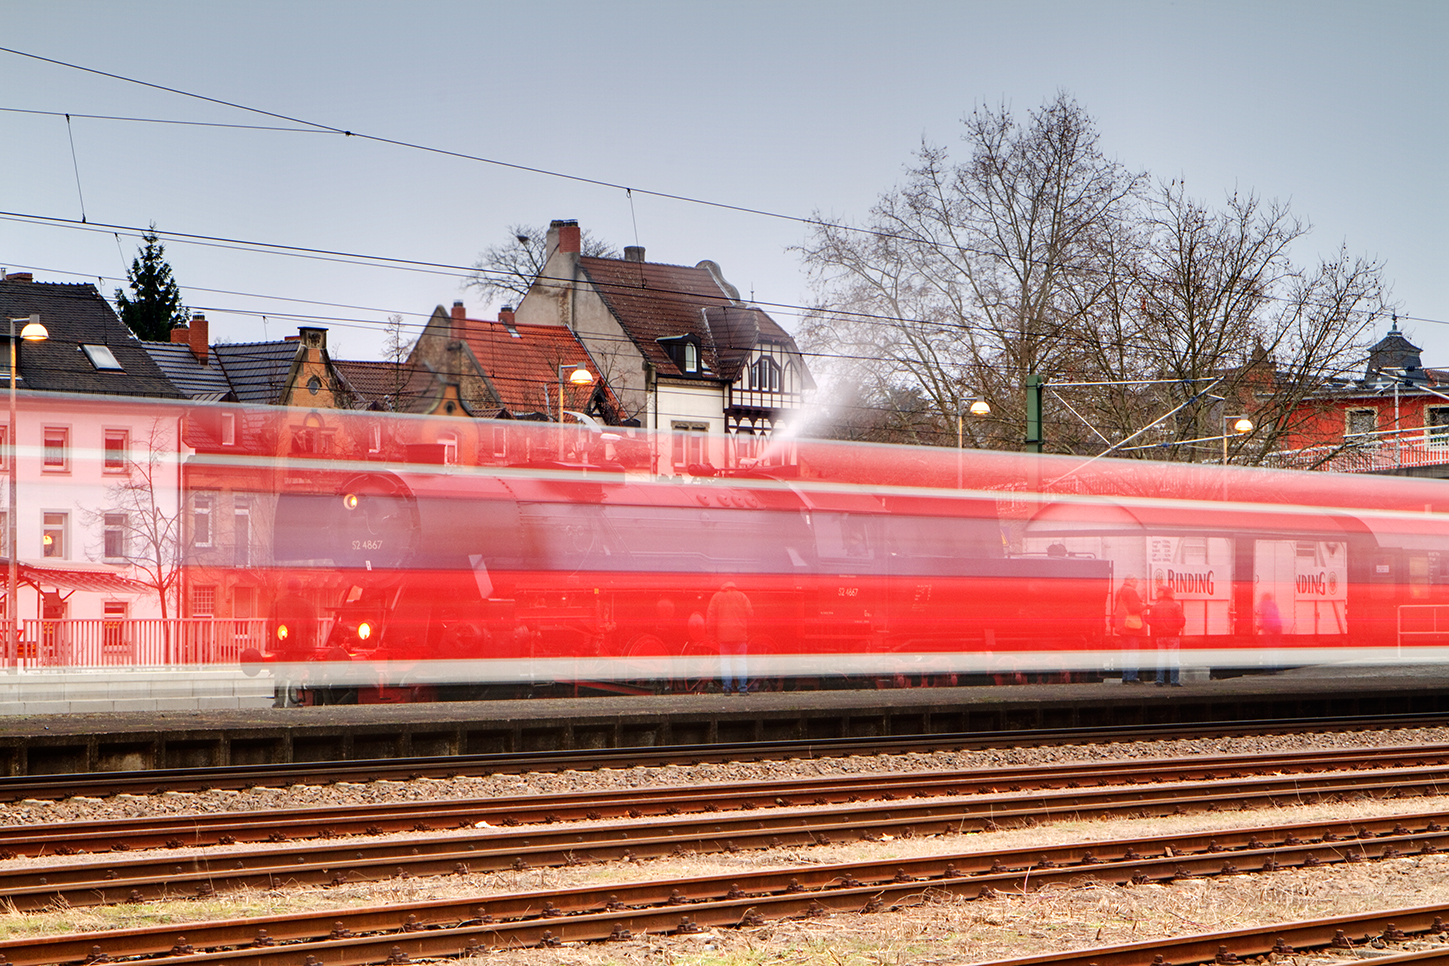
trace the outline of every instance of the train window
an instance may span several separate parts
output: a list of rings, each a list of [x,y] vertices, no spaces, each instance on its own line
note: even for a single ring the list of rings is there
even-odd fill
[[[1207,565],[1207,537],[1183,537],[1181,545],[1182,563],[1186,565]]]
[[[866,518],[848,513],[817,512],[812,514],[818,552],[823,557],[865,560],[872,556],[870,543],[867,537]]]

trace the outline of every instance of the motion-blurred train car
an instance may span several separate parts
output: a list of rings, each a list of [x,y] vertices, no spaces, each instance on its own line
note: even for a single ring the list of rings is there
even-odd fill
[[[1020,679],[1029,674],[1112,673],[1124,659],[1110,628],[1111,597],[1128,575],[1138,577],[1149,604],[1168,586],[1185,605],[1182,664],[1219,670],[1280,667],[1317,661],[1442,661],[1449,643],[1449,530],[1441,482],[1157,463],[795,441],[786,459],[670,477],[613,457],[632,442],[620,431],[580,442],[576,428],[498,426],[472,420],[476,431],[526,435],[507,460],[498,446],[476,445],[470,460],[422,459],[417,444],[358,455],[295,454],[279,472],[270,566],[273,586],[292,588],[274,603],[270,645],[249,658],[275,664],[280,677],[367,695],[465,696],[493,689],[584,685],[630,689],[697,687],[719,675],[720,653],[707,617],[711,599],[729,581],[752,601],[747,670],[751,680],[775,687]],[[1264,621],[1270,599],[1282,621]]]

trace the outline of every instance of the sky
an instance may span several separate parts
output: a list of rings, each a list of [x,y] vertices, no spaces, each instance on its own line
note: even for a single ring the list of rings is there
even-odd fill
[[[691,265],[708,258],[789,330],[813,295],[798,252],[812,214],[863,222],[877,196],[897,185],[922,143],[944,145],[962,159],[961,119],[982,103],[1025,114],[1065,90],[1097,121],[1105,154],[1160,179],[1177,178],[1210,203],[1237,189],[1284,201],[1315,227],[1293,253],[1307,263],[1340,247],[1382,261],[1407,335],[1425,349],[1425,365],[1449,366],[1449,65],[1449,5],[1441,2],[711,2],[265,2],[0,0],[0,48],[0,90],[0,266],[48,281],[95,282],[109,298],[121,284],[147,224],[156,224],[187,305],[207,312],[214,341],[277,340],[304,325],[324,325],[336,356],[381,359],[389,315],[418,327],[436,307],[462,298],[474,318],[497,312],[461,282],[484,248],[509,240],[509,226],[570,218],[614,246],[645,245],[649,260]],[[279,130],[107,120],[85,115],[275,127]],[[165,238],[167,231],[243,243]],[[162,91],[93,72],[106,72],[174,90]]]

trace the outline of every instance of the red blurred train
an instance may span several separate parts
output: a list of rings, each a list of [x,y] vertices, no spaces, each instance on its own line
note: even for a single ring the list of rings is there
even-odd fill
[[[1441,661],[1449,651],[1449,504],[1442,482],[1011,454],[796,442],[776,464],[669,478],[598,457],[610,446],[559,446],[556,427],[534,427],[530,454],[568,452],[576,460],[459,463],[304,459],[289,464],[276,508],[272,562],[293,588],[275,606],[273,647],[251,659],[277,662],[279,676],[360,695],[473,696],[488,689],[570,687],[700,687],[718,676],[720,656],[705,619],[712,596],[730,581],[751,600],[748,676],[771,687],[1019,679],[1029,673],[1111,673],[1124,660],[1109,623],[1112,594],[1126,576],[1137,576],[1149,600],[1170,586],[1186,611],[1182,664],[1220,669],[1268,668],[1322,661]],[[1282,622],[1266,629],[1260,617],[1271,598]]]

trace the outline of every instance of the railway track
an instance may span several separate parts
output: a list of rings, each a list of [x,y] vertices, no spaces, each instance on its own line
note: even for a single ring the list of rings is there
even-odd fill
[[[261,966],[292,966],[309,956],[334,966],[464,954],[488,948],[618,939],[645,933],[691,932],[710,926],[760,925],[767,920],[838,912],[881,911],[936,890],[973,898],[995,892],[1018,893],[1087,877],[1116,884],[1160,882],[1193,877],[1433,854],[1449,848],[1449,833],[1438,826],[1449,814],[1436,813],[1361,821],[1301,823],[1067,845],[1043,849],[1017,849],[799,867],[789,869],[455,899],[252,919],[172,925],[0,942],[0,957],[13,966],[183,956],[186,963],[223,961]],[[1249,930],[1226,936],[1140,943],[1103,958],[1096,949],[1078,959],[1040,957],[1022,962],[1135,963],[1170,946],[1169,962],[1207,942],[1239,954],[1251,947]],[[1397,912],[1388,918],[1406,932],[1433,930],[1435,919]],[[1287,941],[1298,946],[1310,942],[1302,929]],[[1340,922],[1337,929],[1359,936],[1363,928]]]
[[[1295,776],[1330,770],[1369,772],[1397,768],[1421,790],[1439,774],[1449,786],[1449,744],[1414,748],[1380,748],[1111,762],[941,772],[840,776],[733,784],[727,787],[677,786],[640,791],[621,790],[272,811],[265,814],[218,812],[102,821],[0,826],[0,857],[123,851],[406,832],[491,825],[504,826],[735,811],[795,805],[822,805],[1045,790],[1240,779],[1284,773]],[[1273,792],[1281,780],[1243,786],[1254,793]],[[1097,805],[1123,800],[1104,793],[1096,798]],[[1145,801],[1140,792],[1129,791],[1130,801]]]
[[[21,911],[42,909],[61,901],[76,907],[205,895],[241,887],[274,889],[290,885],[333,885],[384,880],[399,875],[444,875],[623,860],[688,852],[706,853],[872,839],[979,832],[1069,818],[1146,817],[1299,803],[1337,797],[1405,797],[1435,794],[1449,783],[1449,763],[1310,774],[1276,774],[1088,789],[1074,788],[933,797],[900,797],[871,778],[831,781],[832,794],[856,801],[833,805],[821,797],[793,802],[778,794],[769,811],[748,807],[761,796],[757,789],[735,800],[736,808],[727,812],[713,804],[730,798],[723,790],[692,791],[710,810],[595,825],[533,826],[512,831],[495,827],[444,831],[419,823],[402,839],[356,842],[323,828],[314,838],[296,839],[273,829],[268,844],[243,851],[192,849],[176,854],[154,851],[134,856],[123,838],[106,853],[0,872],[0,899]],[[32,855],[77,850],[58,844],[65,831],[45,828],[29,846]],[[1437,836],[1443,815],[1418,815],[1422,832]],[[139,839],[153,840],[153,832],[133,830]],[[1212,772],[1199,761],[1190,766],[1194,772]],[[186,849],[180,838],[167,842],[171,849]],[[21,832],[6,847],[22,846]]]
[[[1449,719],[1442,715],[1276,718],[1242,722],[1201,722],[1109,728],[999,731],[919,736],[878,736],[797,741],[754,742],[533,753],[446,756],[272,765],[256,765],[0,777],[0,801],[108,795],[117,792],[145,794],[162,790],[241,789],[260,785],[315,784],[383,779],[402,780],[542,771],[583,770],[750,760],[771,760],[1066,745],[1318,732],[1346,732],[1443,726]]]

